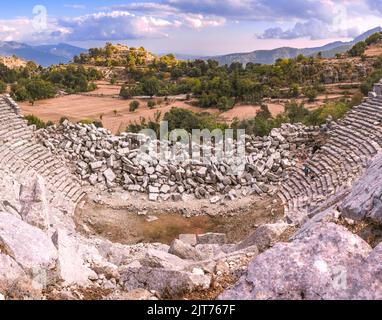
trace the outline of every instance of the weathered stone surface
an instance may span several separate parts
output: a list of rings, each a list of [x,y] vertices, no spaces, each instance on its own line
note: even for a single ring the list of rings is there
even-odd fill
[[[203,289],[209,289],[211,282],[210,276],[202,275],[199,273],[195,274],[188,272],[164,269],[142,267],[140,268],[130,268],[121,274],[121,279],[124,284],[124,289],[130,291],[139,288],[143,288],[149,290],[154,290],[164,297],[175,297],[192,291],[198,288]]]
[[[207,234],[197,235],[197,243],[200,244],[220,244],[222,245],[227,243],[227,237],[225,234],[215,233],[205,233]]]
[[[149,249],[146,254],[144,258],[140,262],[142,266],[150,267],[155,268],[161,268],[173,270],[183,270],[187,267],[188,263],[182,259],[175,255],[158,250]]]
[[[28,185],[22,185],[20,191],[20,200],[22,207],[20,213],[24,221],[43,230],[47,230],[49,226],[49,218],[48,209],[49,211],[46,195],[45,182],[41,176],[37,176],[36,178],[31,180]]]
[[[176,239],[171,243],[169,253],[177,256],[183,259],[189,260],[198,261],[206,260],[208,257],[207,255],[195,248],[189,244],[188,244]]]
[[[261,226],[253,233],[247,238],[238,244],[235,248],[235,250],[241,250],[248,247],[256,245],[259,250],[263,251],[269,248],[274,245],[278,241],[280,236],[291,226],[285,223],[281,222],[280,223],[268,224]]]
[[[230,290],[228,290],[221,295],[219,299],[346,299],[357,298],[363,282],[356,282],[350,277],[346,286],[341,283],[342,277],[352,275],[355,269],[359,268],[372,250],[370,246],[360,238],[343,227],[331,223],[326,224],[316,224],[302,235],[291,243],[279,243],[253,260],[249,266],[247,274]]]
[[[116,176],[112,169],[111,170],[110,168],[105,171],[104,172],[103,174],[105,178],[108,182],[112,182],[111,183],[115,181],[116,177]]]
[[[52,242],[47,236],[47,235],[40,230],[7,213],[1,212],[0,215],[0,247],[4,249],[6,253],[14,259],[25,271],[31,271],[34,269],[40,269],[48,271],[56,267],[57,251]]]
[[[197,238],[196,234],[183,234],[179,235],[179,240],[190,245],[195,246],[197,243]]]
[[[85,287],[89,285],[89,278],[96,277],[96,273],[87,267],[86,267],[84,259],[81,251],[80,242],[75,235],[69,235],[63,230],[58,230],[53,236],[53,241],[58,251],[58,261],[59,277],[63,280],[65,285],[70,285],[75,284]]]
[[[380,182],[382,178],[382,154],[378,154],[373,161],[373,162],[363,175],[353,186],[351,192],[344,200],[341,205],[341,209],[342,215],[348,218],[359,221],[368,218],[382,225],[382,185]]]
[[[21,267],[19,266],[15,260],[8,256],[3,254],[0,254],[0,290],[6,290],[8,287],[22,278],[25,277],[25,274]]]

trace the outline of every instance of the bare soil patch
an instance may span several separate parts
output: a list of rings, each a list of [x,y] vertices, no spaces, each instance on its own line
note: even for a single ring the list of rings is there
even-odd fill
[[[83,225],[93,233],[112,241],[124,244],[149,243],[157,242],[169,244],[181,234],[200,234],[211,232],[226,233],[230,243],[239,242],[252,233],[257,227],[266,223],[272,223],[282,218],[283,210],[280,199],[267,197],[262,199],[252,200],[245,203],[245,207],[238,210],[236,214],[216,215],[203,214],[190,216],[184,214],[185,204],[177,203],[177,209],[174,203],[169,202],[168,209],[165,202],[163,207],[151,208],[142,203],[142,210],[138,210],[134,207],[116,205],[112,207],[104,203],[96,203],[88,198],[85,204],[77,208],[75,220],[79,231],[84,231]],[[210,205],[210,211],[217,211],[215,205]],[[158,220],[149,221],[153,216]]]

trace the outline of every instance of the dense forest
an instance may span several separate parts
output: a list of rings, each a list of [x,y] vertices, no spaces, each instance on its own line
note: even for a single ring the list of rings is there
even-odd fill
[[[0,63],[0,93],[4,93],[9,83],[11,87],[11,96],[17,101],[29,101],[32,103],[37,100],[55,97],[60,90],[71,93],[91,91],[97,88],[93,81],[98,80],[102,78],[102,73],[93,68],[84,68],[83,66],[65,65],[52,66],[48,68],[43,68],[29,61],[25,67],[11,69]]]

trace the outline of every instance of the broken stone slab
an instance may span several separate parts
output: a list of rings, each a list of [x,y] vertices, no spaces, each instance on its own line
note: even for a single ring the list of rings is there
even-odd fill
[[[98,180],[98,176],[97,174],[93,174],[91,175],[90,175],[88,179],[90,184],[94,186],[97,182]]]
[[[218,233],[207,233],[205,234],[197,235],[197,243],[200,244],[218,244],[222,245],[227,243],[227,238],[226,234]]]
[[[211,204],[216,204],[220,202],[221,201],[221,197],[219,196],[215,196],[211,198],[210,201]]]
[[[197,238],[196,234],[180,234],[178,238],[179,238],[179,240],[183,242],[192,246],[195,246],[197,243]]]
[[[96,161],[98,162],[94,162],[90,163],[90,168],[91,166],[92,171],[95,171],[102,168],[103,164],[103,162],[101,161]]]
[[[160,191],[158,187],[152,186],[150,184],[149,189],[149,193],[159,193]]]
[[[139,262],[143,266],[154,268],[159,268],[182,271],[188,266],[188,262],[182,259],[177,256],[170,253],[159,250],[149,249],[146,254],[144,258]]]
[[[144,267],[139,268],[129,268],[122,273],[121,280],[123,282],[125,290],[130,291],[139,288],[143,288],[150,291],[154,290],[159,293],[163,297],[175,297],[191,292],[196,289],[202,289],[207,290],[211,284],[211,277],[206,275],[202,275],[199,273],[193,274],[195,273],[181,271]]]
[[[235,251],[241,250],[252,246],[256,245],[260,252],[265,250],[269,248],[278,242],[280,237],[287,229],[291,227],[289,224],[283,222],[263,225],[256,229],[251,235],[241,242],[235,246]]]
[[[128,191],[135,192],[133,191],[138,192],[141,190],[141,186],[139,185],[129,185],[128,187]]]
[[[168,185],[163,185],[160,190],[160,192],[166,194],[170,192],[171,191],[171,187]]]
[[[188,260],[199,261],[205,260],[209,257],[191,245],[183,242],[177,239],[171,243],[169,253],[177,256],[181,258],[182,259]]]
[[[23,219],[27,223],[43,230],[48,230],[49,225],[48,202],[46,196],[46,192],[44,179],[38,175],[37,177],[29,181],[29,183],[25,185],[21,185],[20,192],[20,202],[22,206],[20,214]]]
[[[115,181],[116,177],[116,176],[112,169],[111,168],[107,169],[107,170],[103,172],[103,174],[107,182],[111,183]]]
[[[208,169],[206,167],[202,167],[197,171],[197,175],[202,178],[205,178],[207,175]]]
[[[158,201],[159,195],[158,193],[150,193],[149,196],[149,201],[156,202]]]
[[[86,266],[86,262],[82,256],[82,252],[79,239],[78,239],[73,235],[69,235],[63,230],[58,230],[52,235],[52,240],[58,251],[58,267],[60,279],[64,282],[65,285],[73,285],[75,284],[79,286],[86,287],[90,285],[89,279],[97,278],[97,274],[92,270]]]
[[[48,272],[55,268],[58,256],[57,255],[57,251],[52,242],[43,231],[26,223],[12,215],[7,213],[1,212],[0,215],[0,245],[5,251],[5,253],[12,257],[26,272],[33,272],[34,269],[44,270]]]

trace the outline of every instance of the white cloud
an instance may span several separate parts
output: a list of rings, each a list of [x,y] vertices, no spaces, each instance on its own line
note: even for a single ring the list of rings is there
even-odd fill
[[[316,19],[312,19],[304,23],[299,22],[292,28],[284,31],[281,27],[271,28],[266,29],[262,35],[258,36],[258,38],[263,39],[287,39],[308,38],[312,40],[316,40],[332,38],[339,37],[350,38],[355,37],[360,34],[360,30],[356,27],[351,27],[347,29],[343,29],[336,27],[338,26],[333,27],[323,22]]]
[[[100,12],[71,18],[61,19],[58,24],[69,30],[69,32],[66,36],[68,40],[80,41],[85,40],[116,40],[135,39],[149,37],[160,37],[167,36],[166,29],[172,27],[176,27],[179,25],[172,21],[161,18],[158,18],[150,16],[138,16],[127,11],[114,11],[110,12]]]
[[[69,8],[82,10],[87,8],[86,5],[80,4],[65,4],[64,7]]]
[[[218,27],[223,25],[227,22],[225,18],[217,17],[206,17],[200,14],[183,14],[182,17],[187,25],[192,28],[197,29],[199,29],[207,27]]]

